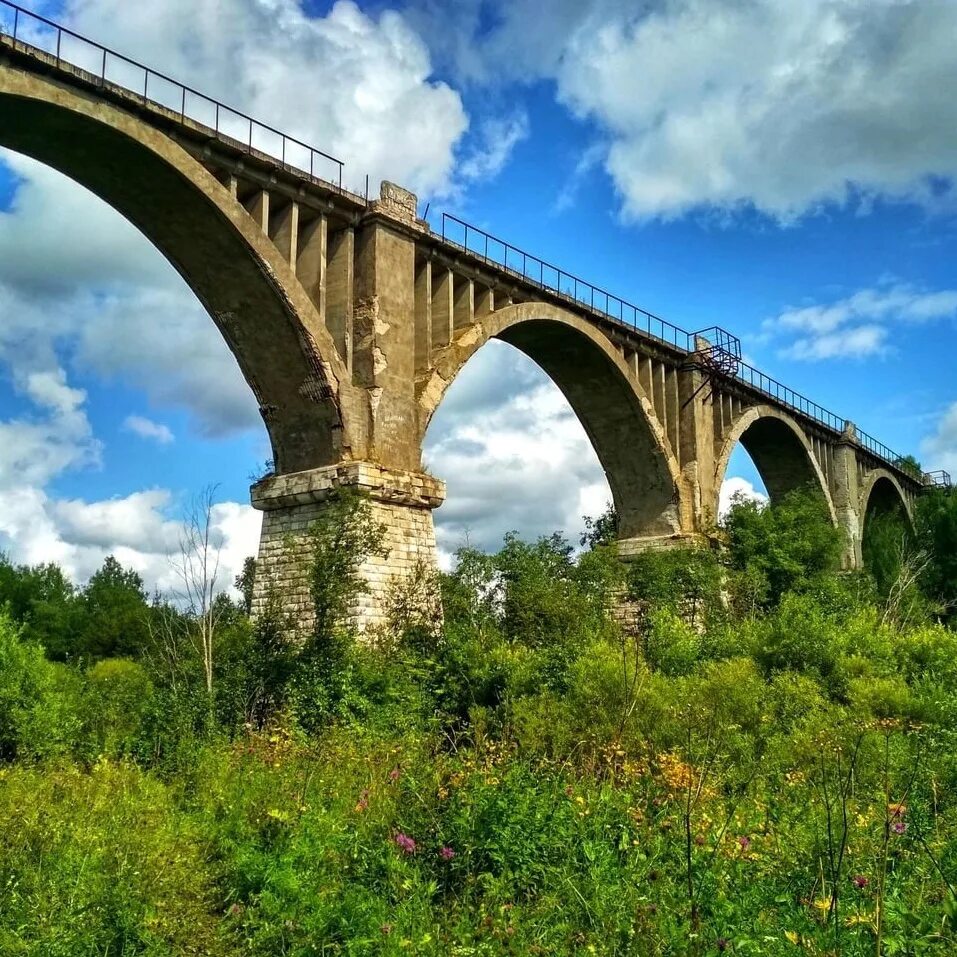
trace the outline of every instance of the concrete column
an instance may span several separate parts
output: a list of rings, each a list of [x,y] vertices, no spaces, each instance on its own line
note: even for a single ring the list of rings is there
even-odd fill
[[[490,286],[478,285],[474,291],[474,312],[476,318],[481,318],[493,312],[495,308],[494,291]]]
[[[424,372],[431,368],[432,336],[432,260],[426,260],[417,267],[415,283],[415,368],[417,373]]]
[[[475,315],[474,293],[472,281],[466,277],[454,277],[454,286],[453,325],[456,330],[467,327],[474,321]]]
[[[322,322],[326,324],[326,291],[327,221],[325,216],[320,215],[303,227],[298,238],[296,262],[296,273],[305,290],[316,307]]]
[[[859,473],[856,449],[856,428],[852,422],[847,421],[840,441],[834,445],[833,450],[830,491],[838,525],[847,536],[843,564],[846,569],[860,568],[862,564],[862,542],[863,524],[859,509]]]
[[[267,190],[258,190],[245,202],[245,207],[249,213],[263,231],[268,234],[269,228],[269,218],[270,196]]]
[[[325,318],[327,328],[332,337],[343,360],[351,373],[353,366],[353,347],[355,243],[354,230],[349,226],[327,237],[327,254],[325,288]]]
[[[348,462],[328,467],[266,478],[251,487],[252,505],[264,513],[253,602],[254,615],[263,609],[271,591],[279,592],[285,611],[293,615],[298,632],[305,637],[315,620],[309,592],[309,567],[308,530],[328,506],[330,498],[340,488],[354,489],[367,496],[374,520],[385,526],[384,542],[389,555],[367,559],[358,571],[369,590],[358,597],[351,613],[352,622],[362,633],[387,623],[391,595],[397,583],[418,571],[420,566],[436,568],[436,550],[432,512],[445,499],[445,483],[422,473],[390,469],[368,462]]]
[[[299,206],[298,202],[292,201],[285,208],[271,214],[270,237],[286,261],[295,268],[298,254]]]
[[[433,348],[442,348],[450,344],[452,340],[452,334],[454,311],[454,304],[453,300],[454,286],[453,275],[448,268],[435,266],[432,271],[432,340]]]

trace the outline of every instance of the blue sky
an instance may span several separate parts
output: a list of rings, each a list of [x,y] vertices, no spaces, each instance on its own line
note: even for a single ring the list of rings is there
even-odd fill
[[[446,209],[688,329],[720,324],[740,335],[749,361],[926,465],[957,469],[957,387],[954,382],[957,237],[954,199],[957,59],[952,52],[957,6],[899,0],[754,0],[552,2],[547,18],[532,0],[481,0],[298,4],[291,0],[179,0],[138,6],[115,0],[71,0],[30,6],[345,158],[348,183],[389,178],[415,189],[435,226]],[[182,505],[206,484],[218,483],[220,525],[233,566],[255,547],[259,519],[248,506],[248,479],[269,456],[267,438],[233,360],[184,283],[134,229],[77,186],[23,158],[4,153],[0,162],[0,549],[23,561],[59,560],[82,579],[112,550],[164,588]],[[448,552],[464,539],[491,548],[510,527],[533,536],[560,527],[575,535],[583,511],[598,511],[608,494],[600,469],[568,407],[537,370],[507,347],[493,343],[468,365],[435,418],[425,455],[432,470],[449,483],[449,500],[436,515],[441,547]],[[741,489],[761,484],[748,459],[739,454],[731,467]]]

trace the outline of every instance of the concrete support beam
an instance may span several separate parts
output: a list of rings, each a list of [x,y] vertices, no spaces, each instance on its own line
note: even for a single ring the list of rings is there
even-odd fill
[[[495,297],[494,290],[489,286],[477,284],[474,290],[474,314],[477,319],[481,318],[490,314],[495,310]]]
[[[246,209],[263,232],[268,234],[269,230],[269,221],[270,197],[268,191],[264,190],[257,190],[244,204]]]
[[[301,229],[297,240],[296,275],[315,306],[323,323],[327,324],[326,280],[327,270],[327,221],[325,216],[320,215]]]
[[[665,372],[665,396],[667,431],[669,441],[676,456],[680,454],[680,404],[678,392],[678,374],[675,368],[669,366]]]
[[[415,369],[417,374],[431,369],[432,337],[432,260],[425,260],[417,267],[415,282]]]
[[[453,328],[457,330],[468,326],[475,320],[474,288],[472,281],[467,277],[453,276]]]
[[[354,230],[350,227],[339,230],[327,238],[327,263],[325,289],[326,297],[325,319],[327,328],[333,339],[341,357],[351,373],[353,369],[353,348],[355,241]]]
[[[270,226],[269,235],[285,261],[293,267],[297,265],[298,249],[299,219],[299,204],[292,200],[283,208],[273,213],[270,218]]]
[[[452,271],[446,268],[435,265],[432,271],[432,344],[434,349],[443,348],[452,342],[454,310],[454,281]]]
[[[367,495],[374,520],[385,526],[386,557],[373,557],[364,562],[357,573],[367,584],[368,592],[357,597],[349,617],[361,632],[369,633],[388,623],[390,597],[398,582],[438,567],[432,513],[445,499],[444,483],[426,474],[384,468],[370,462],[350,462],[313,470],[270,477],[251,487],[252,505],[264,512],[253,604],[254,615],[264,608],[272,593],[279,594],[285,611],[293,616],[300,639],[308,635],[315,621],[308,582],[308,529],[321,516],[339,489],[352,489]]]

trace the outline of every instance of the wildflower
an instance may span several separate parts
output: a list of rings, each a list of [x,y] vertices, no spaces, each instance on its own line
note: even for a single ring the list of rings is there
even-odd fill
[[[389,773],[388,777],[389,777],[390,782],[395,783],[399,780],[401,773],[400,769],[397,764]]]
[[[906,813],[907,807],[903,802],[893,802],[888,804],[887,810],[890,817],[895,819],[899,818],[903,818]]]
[[[229,909],[229,915],[236,917],[242,914],[244,910],[244,908],[241,904],[237,903],[233,903]]]
[[[905,833],[907,829],[907,824],[903,821],[897,820],[891,825],[891,829],[897,834],[900,835]]]
[[[364,789],[361,793],[358,801],[354,809],[355,813],[360,813],[366,810],[369,804],[369,789]]]
[[[454,849],[449,846],[444,846],[440,849],[439,853],[441,857],[445,861],[451,861],[456,855]]]
[[[393,925],[388,923],[381,924],[380,930],[383,935],[390,935],[393,929]]]
[[[414,839],[402,832],[398,832],[394,837],[394,842],[404,854],[413,854],[417,850],[417,845]]]
[[[701,834],[697,834],[694,839],[695,846],[703,846],[706,842],[706,838]]]
[[[717,950],[721,952],[726,951],[729,947],[729,941],[725,938],[722,937],[717,939],[715,945]]]
[[[744,835],[738,836],[738,843],[742,851],[747,851],[751,845],[751,841],[749,837]]]
[[[864,875],[857,874],[853,877],[852,882],[855,887],[859,889],[863,889],[869,885],[869,878]]]

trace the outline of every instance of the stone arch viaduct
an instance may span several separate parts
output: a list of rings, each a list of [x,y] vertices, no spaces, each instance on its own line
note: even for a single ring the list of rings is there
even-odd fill
[[[354,487],[368,493],[376,515],[386,525],[389,556],[362,569],[371,587],[357,612],[363,626],[380,620],[391,581],[436,558],[432,511],[444,501],[444,483],[423,471],[420,452],[428,423],[458,371],[490,337],[511,343],[542,367],[564,394],[581,421],[606,473],[621,522],[621,553],[705,538],[715,523],[719,492],[731,452],[739,442],[750,453],[772,498],[804,485],[815,490],[847,537],[846,566],[859,565],[864,522],[874,510],[911,509],[917,495],[932,479],[905,469],[899,457],[855,427],[740,361],[740,342],[722,329],[689,333],[452,217],[444,217],[440,234],[418,217],[416,196],[386,182],[374,201],[343,188],[338,162],[48,22],[19,11],[0,0],[0,144],[53,166],[99,195],[138,227],[180,272],[217,325],[257,398],[272,444],[276,473],[252,486],[252,503],[264,513],[256,596],[282,585],[292,611],[308,618],[308,597],[298,543],[335,488]]]

